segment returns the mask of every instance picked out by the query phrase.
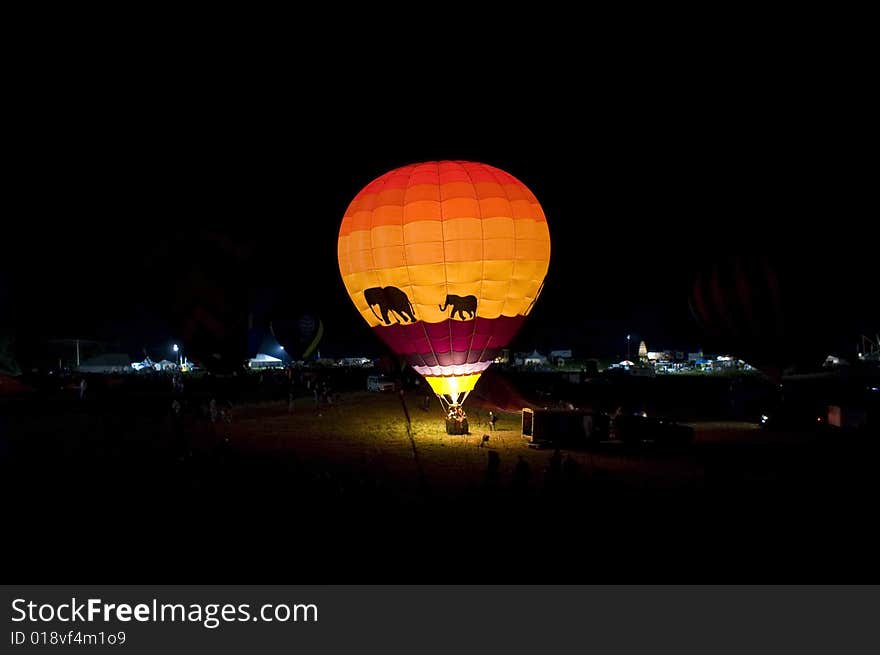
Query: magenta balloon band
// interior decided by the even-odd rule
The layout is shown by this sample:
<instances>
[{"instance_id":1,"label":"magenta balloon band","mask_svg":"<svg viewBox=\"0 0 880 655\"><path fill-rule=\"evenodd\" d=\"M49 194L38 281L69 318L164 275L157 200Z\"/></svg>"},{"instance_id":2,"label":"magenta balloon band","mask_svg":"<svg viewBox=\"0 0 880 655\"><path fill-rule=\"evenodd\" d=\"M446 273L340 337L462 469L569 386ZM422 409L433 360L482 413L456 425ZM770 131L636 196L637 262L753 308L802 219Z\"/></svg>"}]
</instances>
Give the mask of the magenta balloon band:
<instances>
[{"instance_id":1,"label":"magenta balloon band","mask_svg":"<svg viewBox=\"0 0 880 655\"><path fill-rule=\"evenodd\" d=\"M511 317L503 316L493 319L479 317L474 320L464 321L448 319L439 323L428 323L420 321L373 327L376 333L392 351L405 357L413 367L424 368L476 365L494 361L501 349L509 343L526 318L518 315ZM483 371L486 365L472 370L462 369L457 374Z\"/></svg>"}]
</instances>

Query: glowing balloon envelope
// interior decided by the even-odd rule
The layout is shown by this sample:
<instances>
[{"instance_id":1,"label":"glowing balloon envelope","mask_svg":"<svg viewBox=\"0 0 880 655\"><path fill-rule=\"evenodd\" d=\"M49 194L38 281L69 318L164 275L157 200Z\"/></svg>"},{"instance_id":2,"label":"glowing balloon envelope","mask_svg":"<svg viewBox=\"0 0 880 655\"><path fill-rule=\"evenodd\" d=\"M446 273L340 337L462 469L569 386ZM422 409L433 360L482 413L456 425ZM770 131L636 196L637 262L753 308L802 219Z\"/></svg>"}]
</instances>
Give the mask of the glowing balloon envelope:
<instances>
[{"instance_id":1,"label":"glowing balloon envelope","mask_svg":"<svg viewBox=\"0 0 880 655\"><path fill-rule=\"evenodd\" d=\"M384 342L427 380L436 394L452 405L460 404L523 323L539 295L549 266L550 240L546 217L536 198L524 184L506 172L485 164L462 161L441 161L409 165L388 172L367 185L352 201L342 220L338 243L338 260L345 287L362 316Z\"/></svg>"}]
</instances>

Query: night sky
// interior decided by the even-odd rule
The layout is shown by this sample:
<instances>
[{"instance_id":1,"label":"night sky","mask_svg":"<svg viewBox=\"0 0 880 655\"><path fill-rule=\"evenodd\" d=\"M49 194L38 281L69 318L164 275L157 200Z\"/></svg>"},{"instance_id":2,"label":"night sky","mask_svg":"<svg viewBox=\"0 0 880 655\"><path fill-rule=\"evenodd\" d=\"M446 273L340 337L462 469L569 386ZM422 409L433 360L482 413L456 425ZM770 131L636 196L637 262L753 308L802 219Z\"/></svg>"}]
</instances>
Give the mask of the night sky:
<instances>
[{"instance_id":1,"label":"night sky","mask_svg":"<svg viewBox=\"0 0 880 655\"><path fill-rule=\"evenodd\" d=\"M551 231L552 255L545 291L515 345L522 348L574 348L585 354L608 355L624 351L626 332L646 339L650 347L692 348L700 342L687 302L690 283L700 263L733 251L802 253L804 262L820 257L843 267L848 299L867 283L877 215L863 204L871 181L863 157L870 144L860 127L868 112L858 89L824 78L821 94L816 81L715 79L701 73L585 74L563 86L538 80L508 96L492 86L454 91L446 84L407 93L385 84L346 86L330 98L322 79L297 73L281 79L267 75L200 76L191 71L165 77L145 70L69 70L60 65L55 74L42 77L18 101L21 117L12 186L21 201L8 208L2 291L5 317L19 331L55 336L90 336L160 344L168 337L161 310L173 297L178 270L202 258L202 228L254 242L260 254L247 273L251 285L276 291L292 317L309 310L325 320L325 353L339 356L380 352L380 345L359 318L342 288L336 260L336 235L347 204L364 185L393 167L433 159L470 159L498 166L522 180L542 202Z\"/></svg>"}]
</instances>

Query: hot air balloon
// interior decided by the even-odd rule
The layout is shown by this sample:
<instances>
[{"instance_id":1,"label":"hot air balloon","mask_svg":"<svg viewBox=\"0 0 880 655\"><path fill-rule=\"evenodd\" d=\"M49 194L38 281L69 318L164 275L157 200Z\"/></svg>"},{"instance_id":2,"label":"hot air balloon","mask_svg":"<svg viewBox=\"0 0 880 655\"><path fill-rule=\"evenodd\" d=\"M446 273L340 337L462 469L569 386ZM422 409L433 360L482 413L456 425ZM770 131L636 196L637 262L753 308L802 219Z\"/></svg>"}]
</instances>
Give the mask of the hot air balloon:
<instances>
[{"instance_id":1,"label":"hot air balloon","mask_svg":"<svg viewBox=\"0 0 880 655\"><path fill-rule=\"evenodd\" d=\"M274 318L271 322L271 332L278 341L282 344L290 356L305 360L316 354L318 346L323 336L324 330L323 322L311 314L305 313L295 319Z\"/></svg>"},{"instance_id":2,"label":"hot air balloon","mask_svg":"<svg viewBox=\"0 0 880 655\"><path fill-rule=\"evenodd\" d=\"M539 296L550 261L550 236L544 212L532 192L512 175L490 165L464 161L440 161L408 165L383 174L358 193L345 212L338 238L338 261L345 288L363 318L390 349L402 357L425 378L445 409L463 415L462 404L481 376L517 332Z\"/></svg>"},{"instance_id":3,"label":"hot air balloon","mask_svg":"<svg viewBox=\"0 0 880 655\"><path fill-rule=\"evenodd\" d=\"M170 320L174 338L181 340L186 357L212 372L229 373L242 370L248 355L248 336L249 320L248 284L249 260L253 250L244 239L202 229L189 245L195 254L194 258L175 264L171 285L174 291Z\"/></svg>"},{"instance_id":4,"label":"hot air balloon","mask_svg":"<svg viewBox=\"0 0 880 655\"><path fill-rule=\"evenodd\" d=\"M268 353L273 348L276 352L281 344L273 343L276 339L268 339L271 335L271 320L277 300L273 289L265 287L250 289L249 298L247 344L247 357L251 358L256 356L259 352ZM267 340L269 340L270 350L266 350Z\"/></svg>"},{"instance_id":5,"label":"hot air balloon","mask_svg":"<svg viewBox=\"0 0 880 655\"><path fill-rule=\"evenodd\" d=\"M876 303L860 301L857 290L862 286L855 267L818 256L793 253L786 255L760 255L750 254L720 255L697 267L689 299L691 311L699 326L706 345L739 357L778 381L787 367L818 367L828 354L848 346L853 350L860 331L870 328L876 318Z\"/></svg>"}]
</instances>

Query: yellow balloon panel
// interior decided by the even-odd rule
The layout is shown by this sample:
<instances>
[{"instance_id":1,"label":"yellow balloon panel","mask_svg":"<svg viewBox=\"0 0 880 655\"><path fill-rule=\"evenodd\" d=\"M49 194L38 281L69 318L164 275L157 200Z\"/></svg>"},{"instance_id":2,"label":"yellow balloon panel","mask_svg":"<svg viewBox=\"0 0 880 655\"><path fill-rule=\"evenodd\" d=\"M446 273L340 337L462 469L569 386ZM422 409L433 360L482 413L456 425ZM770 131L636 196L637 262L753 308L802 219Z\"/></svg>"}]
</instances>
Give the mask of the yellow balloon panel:
<instances>
[{"instance_id":1,"label":"yellow balloon panel","mask_svg":"<svg viewBox=\"0 0 880 655\"><path fill-rule=\"evenodd\" d=\"M379 267L410 266L443 262L476 262L503 261L513 259L550 261L550 238L546 222L537 222L531 219L496 218L492 219L463 218L444 220L422 220L396 225L380 225L368 229L352 231L340 237L337 250L342 274L361 272Z\"/></svg>"},{"instance_id":2,"label":"yellow balloon panel","mask_svg":"<svg viewBox=\"0 0 880 655\"><path fill-rule=\"evenodd\" d=\"M472 391L480 377L481 374L476 374L461 376L424 376L427 381L436 395L448 395L455 399L462 393Z\"/></svg>"},{"instance_id":3,"label":"yellow balloon panel","mask_svg":"<svg viewBox=\"0 0 880 655\"><path fill-rule=\"evenodd\" d=\"M516 227L514 219L508 216L483 218L481 224L482 234L485 239L508 239L513 240L516 236Z\"/></svg>"}]
</instances>

